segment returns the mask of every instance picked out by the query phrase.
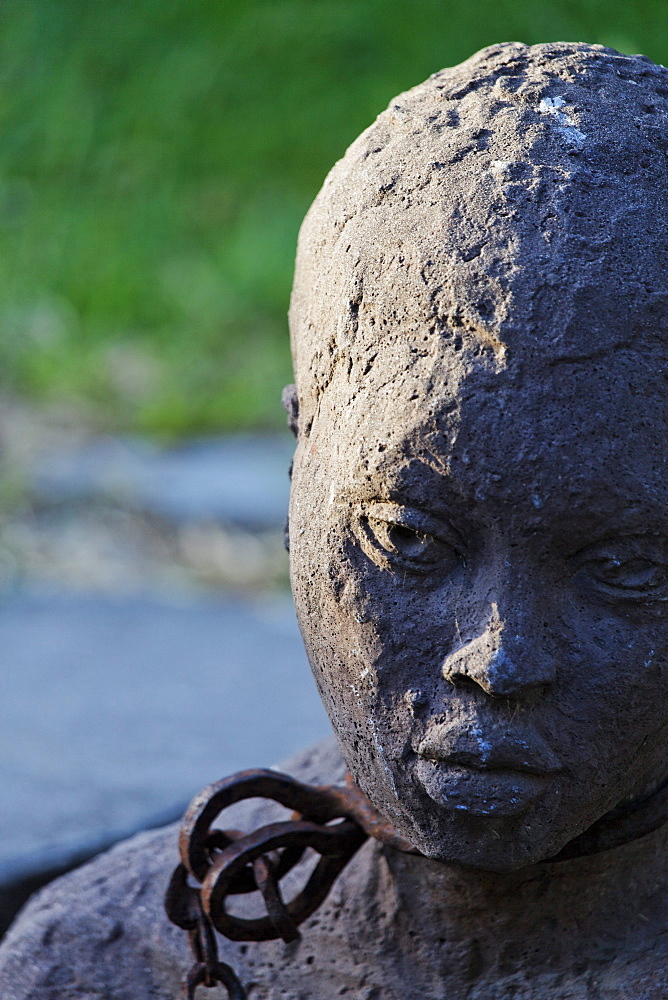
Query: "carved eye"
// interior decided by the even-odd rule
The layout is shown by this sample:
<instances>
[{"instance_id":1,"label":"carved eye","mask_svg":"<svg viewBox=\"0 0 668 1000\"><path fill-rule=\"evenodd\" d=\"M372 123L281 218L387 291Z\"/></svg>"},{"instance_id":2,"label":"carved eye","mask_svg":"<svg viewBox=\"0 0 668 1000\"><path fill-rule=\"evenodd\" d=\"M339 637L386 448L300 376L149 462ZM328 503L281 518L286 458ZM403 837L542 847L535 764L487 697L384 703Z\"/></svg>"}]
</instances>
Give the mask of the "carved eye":
<instances>
[{"instance_id":1,"label":"carved eye","mask_svg":"<svg viewBox=\"0 0 668 1000\"><path fill-rule=\"evenodd\" d=\"M621 599L643 603L668 600L668 548L665 541L653 536L637 536L615 542L607 542L597 546L591 546L578 555L579 572L585 574L590 584L603 594Z\"/></svg>"},{"instance_id":2,"label":"carved eye","mask_svg":"<svg viewBox=\"0 0 668 1000\"><path fill-rule=\"evenodd\" d=\"M445 537L448 531L447 526L423 512L390 503L375 503L366 506L360 515L358 534L363 550L381 567L402 569L417 573L428 573L433 572L446 573L463 566L463 559L455 545Z\"/></svg>"}]
</instances>

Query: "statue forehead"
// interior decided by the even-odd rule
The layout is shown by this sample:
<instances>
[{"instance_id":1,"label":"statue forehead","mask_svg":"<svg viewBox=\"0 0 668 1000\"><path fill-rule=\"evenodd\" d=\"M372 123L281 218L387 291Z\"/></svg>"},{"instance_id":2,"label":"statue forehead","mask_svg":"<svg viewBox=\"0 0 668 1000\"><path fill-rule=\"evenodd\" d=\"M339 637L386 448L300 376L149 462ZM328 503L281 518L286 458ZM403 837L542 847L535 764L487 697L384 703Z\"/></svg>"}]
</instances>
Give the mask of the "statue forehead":
<instances>
[{"instance_id":1,"label":"statue forehead","mask_svg":"<svg viewBox=\"0 0 668 1000\"><path fill-rule=\"evenodd\" d=\"M668 234L666 143L668 132L668 71L640 57L627 57L599 47L566 44L528 47L514 44L490 48L395 99L332 171L302 227L291 310L291 327L297 380L303 409L314 411L319 396L344 368L361 373L373 366L397 370L421 353L438 352L438 344L491 368L507 363L508 356L578 358L664 338L667 310Z\"/></svg>"},{"instance_id":2,"label":"statue forehead","mask_svg":"<svg viewBox=\"0 0 668 1000\"><path fill-rule=\"evenodd\" d=\"M383 495L424 500L425 508L444 487L470 502L484 496L491 502L524 496L533 490L563 493L562 501L575 496L603 499L607 505L648 504L659 498L664 507L668 458L665 447L668 393L653 350L646 354L623 350L597 362L582 361L545 365L538 371L512 361L505 367L471 365L464 357L455 371L446 367L402 369L393 379L367 378L355 383L338 379L321 399L319 416L299 457L300 471L327 496L333 489L350 498Z\"/></svg>"}]
</instances>

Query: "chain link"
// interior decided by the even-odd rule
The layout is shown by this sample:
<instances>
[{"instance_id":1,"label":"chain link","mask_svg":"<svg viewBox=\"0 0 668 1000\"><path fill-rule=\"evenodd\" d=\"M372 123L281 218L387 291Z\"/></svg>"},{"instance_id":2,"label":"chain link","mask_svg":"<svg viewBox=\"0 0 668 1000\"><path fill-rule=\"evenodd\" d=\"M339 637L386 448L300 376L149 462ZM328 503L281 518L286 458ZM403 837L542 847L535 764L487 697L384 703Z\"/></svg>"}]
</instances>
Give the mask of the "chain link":
<instances>
[{"instance_id":1,"label":"chain link","mask_svg":"<svg viewBox=\"0 0 668 1000\"><path fill-rule=\"evenodd\" d=\"M183 982L183 993L186 1000L193 1000L198 986L212 987L220 983L226 987L229 1000L247 1000L246 992L231 967L219 960L217 943L214 930L203 909L199 889L189 884L187 868L180 863L173 872L165 899L165 908L170 921L187 931L194 962Z\"/></svg>"},{"instance_id":2,"label":"chain link","mask_svg":"<svg viewBox=\"0 0 668 1000\"><path fill-rule=\"evenodd\" d=\"M239 941L281 939L287 943L299 939L299 926L323 902L336 878L369 835L407 851L413 850L375 810L351 781L345 786L308 786L277 772L259 769L239 773L210 786L194 799L184 818L179 839L181 861L172 874L164 903L169 920L188 932L194 963L184 982L184 997L193 1000L197 986L225 985L230 1000L244 1000L246 994L233 969L219 961L214 927L229 939ZM270 799L294 811L290 821L269 824L248 834L212 827L221 812L238 801L258 797ZM287 903L283 900L279 881L300 862L307 848L321 855L302 889ZM261 895L267 915L252 919L234 916L226 910L227 897L257 892Z\"/></svg>"}]
</instances>

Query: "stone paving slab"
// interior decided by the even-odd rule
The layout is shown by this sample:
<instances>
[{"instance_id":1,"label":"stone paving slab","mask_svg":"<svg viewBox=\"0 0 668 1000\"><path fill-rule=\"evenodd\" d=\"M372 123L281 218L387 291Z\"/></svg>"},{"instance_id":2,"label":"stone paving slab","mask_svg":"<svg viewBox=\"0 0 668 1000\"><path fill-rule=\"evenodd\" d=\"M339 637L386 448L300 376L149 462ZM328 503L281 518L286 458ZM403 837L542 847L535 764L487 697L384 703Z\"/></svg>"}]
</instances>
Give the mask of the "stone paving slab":
<instances>
[{"instance_id":1,"label":"stone paving slab","mask_svg":"<svg viewBox=\"0 0 668 1000\"><path fill-rule=\"evenodd\" d=\"M193 793L211 781L244 767L266 766L323 737L331 730L310 675L289 598L269 597L256 601L196 596L168 599L34 592L5 596L0 606L0 764L0 888L37 879L41 871L56 870L135 831L178 816Z\"/></svg>"}]
</instances>

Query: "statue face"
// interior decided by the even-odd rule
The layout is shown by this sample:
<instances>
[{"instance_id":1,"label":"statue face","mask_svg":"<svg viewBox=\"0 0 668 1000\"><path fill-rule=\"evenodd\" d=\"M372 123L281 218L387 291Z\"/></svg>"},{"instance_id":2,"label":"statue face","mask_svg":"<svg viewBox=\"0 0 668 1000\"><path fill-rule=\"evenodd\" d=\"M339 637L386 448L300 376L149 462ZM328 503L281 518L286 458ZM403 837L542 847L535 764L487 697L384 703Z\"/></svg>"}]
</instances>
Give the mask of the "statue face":
<instances>
[{"instance_id":1,"label":"statue face","mask_svg":"<svg viewBox=\"0 0 668 1000\"><path fill-rule=\"evenodd\" d=\"M372 801L422 853L440 859L502 872L548 858L622 800L648 791L668 774L668 534L666 419L666 256L665 154L658 139L666 113L664 68L599 48L563 43L530 48L515 44L493 47L398 97L335 166L301 228L290 327L303 422L294 467L290 522L293 591L310 660L350 770Z\"/></svg>"},{"instance_id":2,"label":"statue face","mask_svg":"<svg viewBox=\"0 0 668 1000\"><path fill-rule=\"evenodd\" d=\"M354 385L344 365L326 389L308 438L302 435L295 460L290 526L293 585L300 623L315 675L353 776L373 802L421 852L436 859L504 872L548 857L623 799L641 792L668 772L668 516L666 464L666 385L658 350L629 348L624 315L606 340L618 346L595 351L587 338L590 315L580 316L581 344L564 357L531 347L475 351L449 346L436 334L417 336L415 316L394 343Z\"/></svg>"}]
</instances>

